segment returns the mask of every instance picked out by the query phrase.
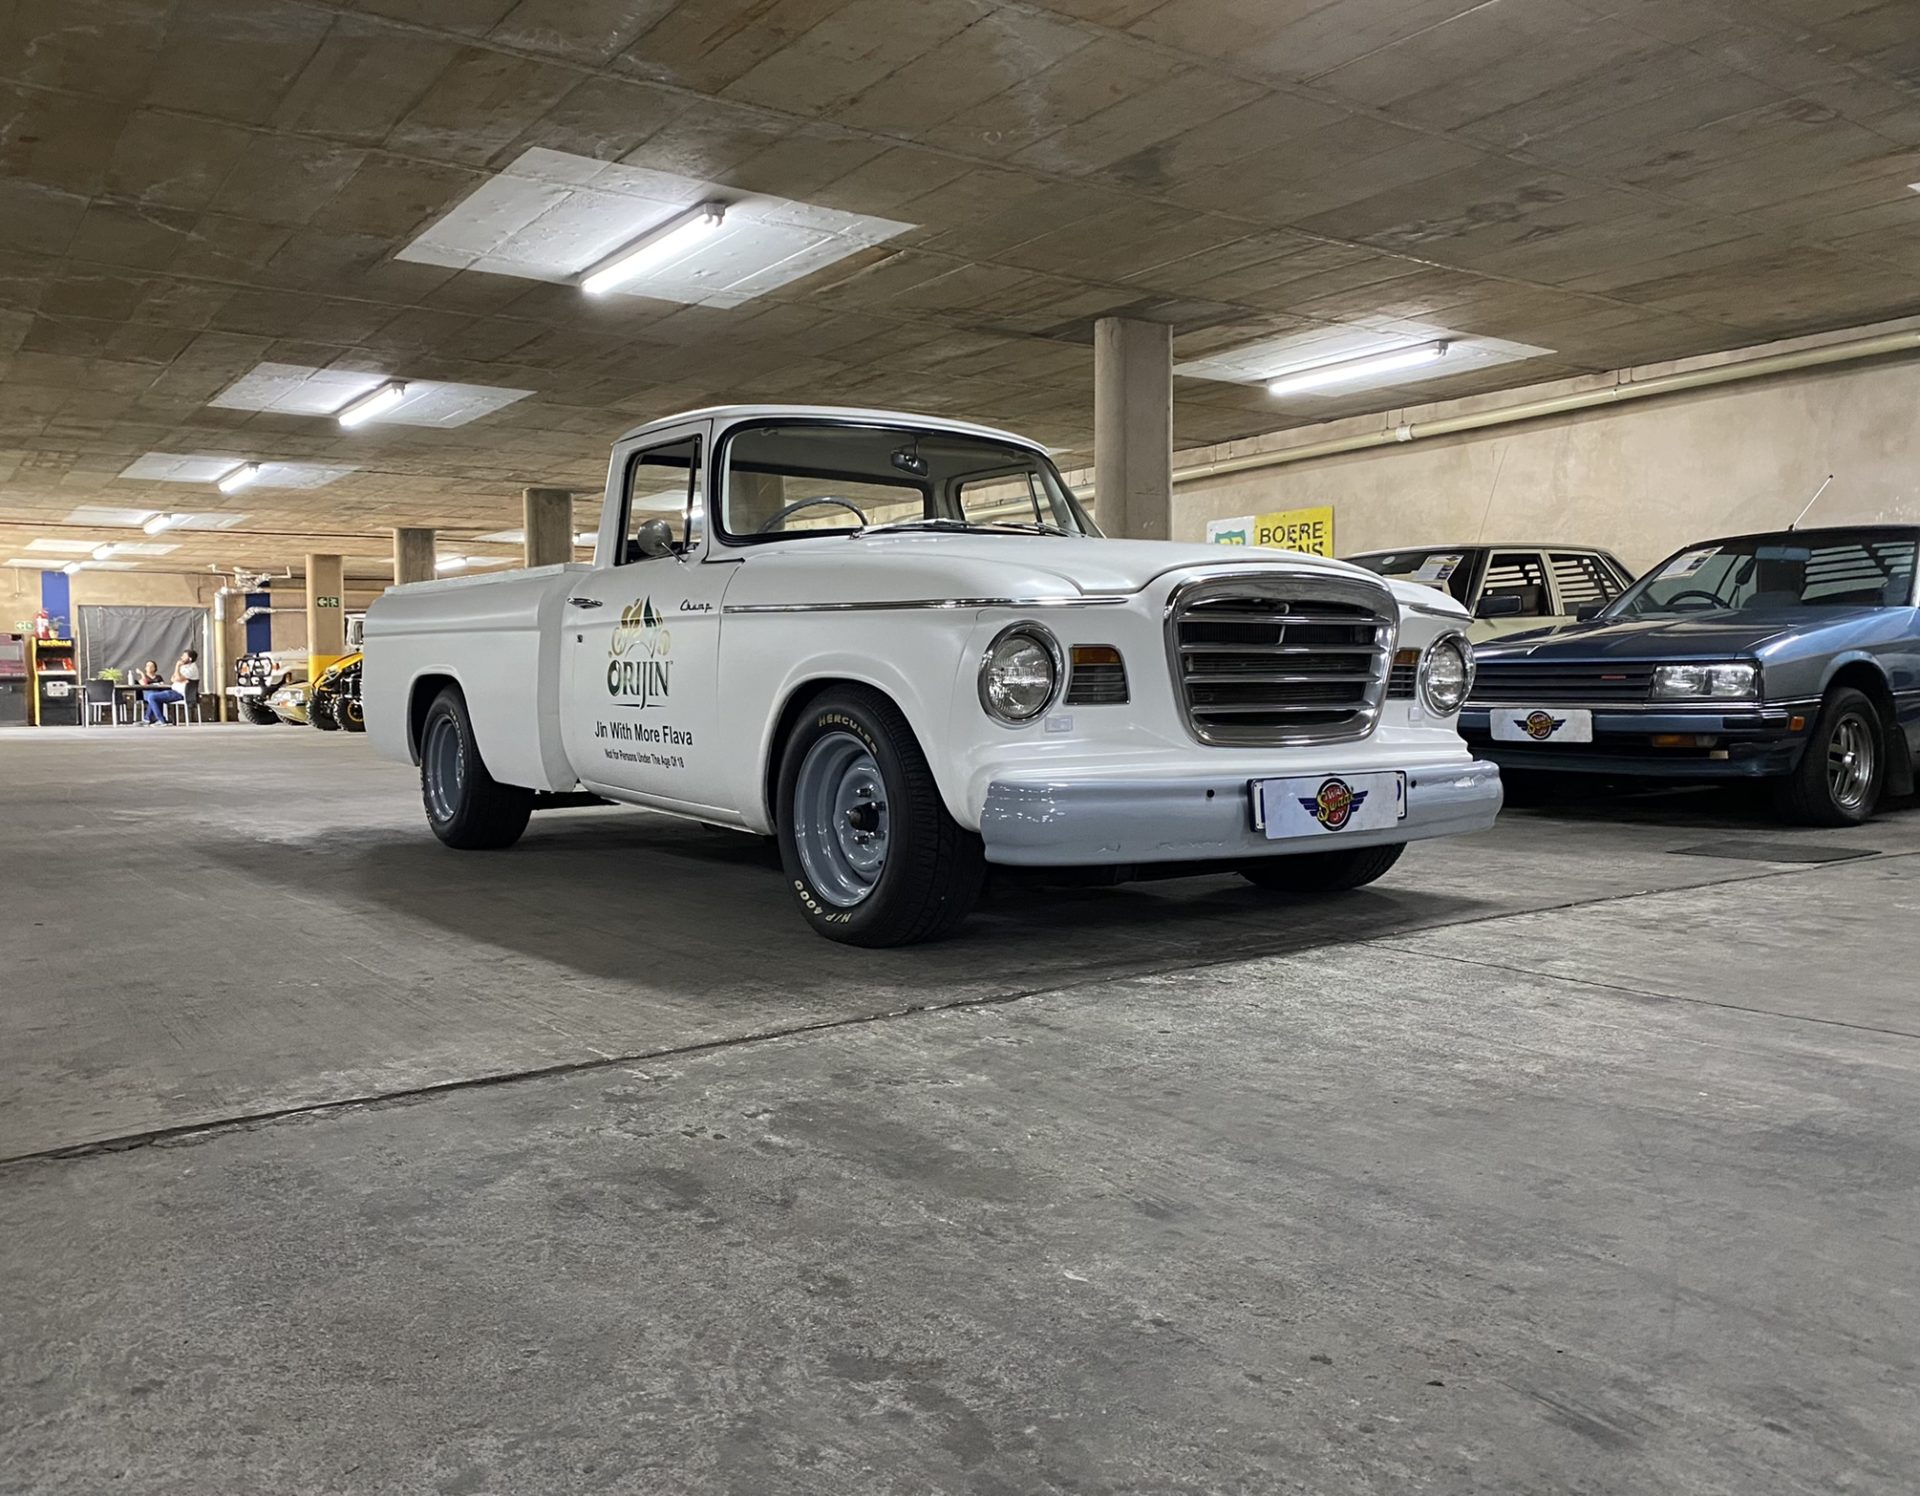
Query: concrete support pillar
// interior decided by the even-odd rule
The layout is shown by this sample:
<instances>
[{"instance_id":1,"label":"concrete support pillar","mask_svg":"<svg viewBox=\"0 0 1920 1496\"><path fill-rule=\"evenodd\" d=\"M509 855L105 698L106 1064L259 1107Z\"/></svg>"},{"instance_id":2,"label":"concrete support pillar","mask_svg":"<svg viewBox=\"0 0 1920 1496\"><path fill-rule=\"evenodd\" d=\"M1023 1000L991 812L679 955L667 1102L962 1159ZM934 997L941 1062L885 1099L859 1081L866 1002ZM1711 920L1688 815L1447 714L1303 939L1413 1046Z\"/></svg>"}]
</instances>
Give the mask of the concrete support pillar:
<instances>
[{"instance_id":1,"label":"concrete support pillar","mask_svg":"<svg viewBox=\"0 0 1920 1496\"><path fill-rule=\"evenodd\" d=\"M1164 540L1172 538L1172 402L1171 328L1166 324L1103 317L1095 322L1095 518L1107 536Z\"/></svg>"},{"instance_id":2,"label":"concrete support pillar","mask_svg":"<svg viewBox=\"0 0 1920 1496\"><path fill-rule=\"evenodd\" d=\"M318 681L320 674L344 654L344 606L343 561L339 554L307 554L306 559L306 605L310 682Z\"/></svg>"},{"instance_id":3,"label":"concrete support pillar","mask_svg":"<svg viewBox=\"0 0 1920 1496\"><path fill-rule=\"evenodd\" d=\"M404 527L393 530L394 585L431 580L436 577L436 531L431 528Z\"/></svg>"},{"instance_id":4,"label":"concrete support pillar","mask_svg":"<svg viewBox=\"0 0 1920 1496\"><path fill-rule=\"evenodd\" d=\"M530 487L523 490L524 542L524 563L529 568L572 562L574 556L573 535L572 492L562 488Z\"/></svg>"}]
</instances>

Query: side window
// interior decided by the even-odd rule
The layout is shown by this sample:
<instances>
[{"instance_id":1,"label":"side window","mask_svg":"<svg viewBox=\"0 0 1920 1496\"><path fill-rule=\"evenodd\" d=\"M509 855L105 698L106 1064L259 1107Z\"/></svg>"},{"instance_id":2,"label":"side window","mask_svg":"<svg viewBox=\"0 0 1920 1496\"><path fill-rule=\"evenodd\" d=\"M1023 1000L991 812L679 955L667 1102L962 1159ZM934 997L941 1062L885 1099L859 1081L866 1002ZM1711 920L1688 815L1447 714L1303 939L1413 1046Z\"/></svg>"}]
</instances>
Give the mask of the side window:
<instances>
[{"instance_id":1,"label":"side window","mask_svg":"<svg viewBox=\"0 0 1920 1496\"><path fill-rule=\"evenodd\" d=\"M1561 612L1569 615L1584 604L1609 602L1623 590L1611 570L1599 557L1584 553L1552 553L1550 560Z\"/></svg>"},{"instance_id":2,"label":"side window","mask_svg":"<svg viewBox=\"0 0 1920 1496\"><path fill-rule=\"evenodd\" d=\"M689 541L686 519L689 501L695 490L700 460L700 439L692 437L663 446L644 450L632 457L627 468L625 538L616 564L625 564L684 552Z\"/></svg>"},{"instance_id":3,"label":"side window","mask_svg":"<svg viewBox=\"0 0 1920 1496\"><path fill-rule=\"evenodd\" d=\"M1044 499L1034 474L1029 471L959 480L953 488L961 515L968 520L978 522L1009 521L1028 524L1055 522L1051 504Z\"/></svg>"},{"instance_id":4,"label":"side window","mask_svg":"<svg viewBox=\"0 0 1920 1496\"><path fill-rule=\"evenodd\" d=\"M1544 565L1539 554L1531 552L1495 552L1489 558L1479 604L1484 608L1489 599L1515 597L1521 601L1518 612L1509 616L1534 617L1552 617L1552 608Z\"/></svg>"}]
</instances>

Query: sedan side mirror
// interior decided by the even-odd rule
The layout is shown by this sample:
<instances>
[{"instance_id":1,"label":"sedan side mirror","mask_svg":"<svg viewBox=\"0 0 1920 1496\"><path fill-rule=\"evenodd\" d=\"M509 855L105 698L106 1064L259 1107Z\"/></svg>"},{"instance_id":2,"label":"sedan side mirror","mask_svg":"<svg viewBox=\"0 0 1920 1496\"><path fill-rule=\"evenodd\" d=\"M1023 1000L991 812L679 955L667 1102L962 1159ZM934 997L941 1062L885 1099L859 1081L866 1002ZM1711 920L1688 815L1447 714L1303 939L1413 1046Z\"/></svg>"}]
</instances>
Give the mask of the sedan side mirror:
<instances>
[{"instance_id":1,"label":"sedan side mirror","mask_svg":"<svg viewBox=\"0 0 1920 1496\"><path fill-rule=\"evenodd\" d=\"M1491 619L1521 616L1524 610L1523 599L1515 594L1485 596L1481 599L1476 609L1476 618Z\"/></svg>"},{"instance_id":2,"label":"sedan side mirror","mask_svg":"<svg viewBox=\"0 0 1920 1496\"><path fill-rule=\"evenodd\" d=\"M1577 621L1585 621L1595 618L1605 610L1608 604L1605 600L1592 600L1577 604L1574 615Z\"/></svg>"}]
</instances>

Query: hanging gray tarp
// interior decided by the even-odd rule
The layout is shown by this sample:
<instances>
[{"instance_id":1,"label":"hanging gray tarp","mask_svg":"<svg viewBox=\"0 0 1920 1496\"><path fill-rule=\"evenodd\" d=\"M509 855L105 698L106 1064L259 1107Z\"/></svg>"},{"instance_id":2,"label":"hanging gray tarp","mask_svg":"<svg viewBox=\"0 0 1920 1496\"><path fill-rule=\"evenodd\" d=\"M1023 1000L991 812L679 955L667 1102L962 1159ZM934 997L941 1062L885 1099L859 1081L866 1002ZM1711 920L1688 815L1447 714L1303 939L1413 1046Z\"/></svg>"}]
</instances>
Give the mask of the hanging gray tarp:
<instances>
[{"instance_id":1,"label":"hanging gray tarp","mask_svg":"<svg viewBox=\"0 0 1920 1496\"><path fill-rule=\"evenodd\" d=\"M83 676L95 679L101 669L116 668L126 675L148 660L158 661L163 678L170 677L175 663L186 649L199 652L203 681L212 683L206 645L208 612L203 608L159 606L83 605L77 609Z\"/></svg>"}]
</instances>

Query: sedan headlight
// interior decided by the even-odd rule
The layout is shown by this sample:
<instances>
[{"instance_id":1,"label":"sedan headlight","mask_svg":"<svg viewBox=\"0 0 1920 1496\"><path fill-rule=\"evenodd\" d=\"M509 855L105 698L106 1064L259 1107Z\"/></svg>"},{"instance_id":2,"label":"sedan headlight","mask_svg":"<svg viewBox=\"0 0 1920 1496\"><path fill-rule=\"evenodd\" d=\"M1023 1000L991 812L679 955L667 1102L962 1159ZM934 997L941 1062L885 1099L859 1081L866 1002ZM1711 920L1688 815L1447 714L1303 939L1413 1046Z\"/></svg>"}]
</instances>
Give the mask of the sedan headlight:
<instances>
[{"instance_id":1,"label":"sedan headlight","mask_svg":"<svg viewBox=\"0 0 1920 1496\"><path fill-rule=\"evenodd\" d=\"M1750 663L1716 663L1693 665L1661 665L1654 670L1651 695L1657 699L1752 699L1758 696L1758 667Z\"/></svg>"},{"instance_id":2,"label":"sedan headlight","mask_svg":"<svg viewBox=\"0 0 1920 1496\"><path fill-rule=\"evenodd\" d=\"M1064 673L1061 649L1053 634L1039 623L1024 622L1010 626L995 636L982 658L978 682L979 697L984 710L996 720L1016 726L1037 719L1052 704L1060 688Z\"/></svg>"},{"instance_id":3,"label":"sedan headlight","mask_svg":"<svg viewBox=\"0 0 1920 1496\"><path fill-rule=\"evenodd\" d=\"M1418 679L1421 697L1428 710L1438 716L1449 716L1459 711L1471 690L1475 669L1472 647L1466 637L1458 633L1446 633L1436 639L1422 655L1418 669Z\"/></svg>"}]
</instances>

